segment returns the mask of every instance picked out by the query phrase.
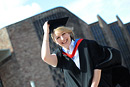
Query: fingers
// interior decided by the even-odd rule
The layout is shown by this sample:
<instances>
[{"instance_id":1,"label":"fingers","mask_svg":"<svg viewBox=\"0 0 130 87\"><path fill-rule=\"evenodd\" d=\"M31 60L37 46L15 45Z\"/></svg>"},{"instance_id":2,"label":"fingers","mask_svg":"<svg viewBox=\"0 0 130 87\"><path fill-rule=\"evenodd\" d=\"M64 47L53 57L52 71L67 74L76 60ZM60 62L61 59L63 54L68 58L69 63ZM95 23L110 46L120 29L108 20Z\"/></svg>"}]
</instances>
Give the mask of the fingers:
<instances>
[{"instance_id":1,"label":"fingers","mask_svg":"<svg viewBox=\"0 0 130 87\"><path fill-rule=\"evenodd\" d=\"M43 26L43 29L47 28L48 22L49 21L46 21Z\"/></svg>"},{"instance_id":2,"label":"fingers","mask_svg":"<svg viewBox=\"0 0 130 87\"><path fill-rule=\"evenodd\" d=\"M44 33L49 33L49 28L50 24L49 26L48 21L46 21L43 26Z\"/></svg>"}]
</instances>

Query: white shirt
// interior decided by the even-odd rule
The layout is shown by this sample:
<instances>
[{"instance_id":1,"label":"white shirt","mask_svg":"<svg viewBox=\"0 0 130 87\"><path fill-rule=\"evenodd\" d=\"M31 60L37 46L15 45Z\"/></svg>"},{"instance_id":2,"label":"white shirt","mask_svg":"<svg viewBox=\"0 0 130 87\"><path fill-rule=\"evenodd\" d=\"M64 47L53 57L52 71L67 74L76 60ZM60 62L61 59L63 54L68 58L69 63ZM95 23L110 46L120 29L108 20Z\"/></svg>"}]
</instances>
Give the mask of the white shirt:
<instances>
[{"instance_id":1,"label":"white shirt","mask_svg":"<svg viewBox=\"0 0 130 87\"><path fill-rule=\"evenodd\" d=\"M79 69L80 69L79 54L78 49L77 49L75 54L73 58L71 58ZM72 39L70 46L69 45L69 50L68 50L64 48L63 47L64 52L69 53L67 54L72 54L72 53L74 49L74 41Z\"/></svg>"}]
</instances>

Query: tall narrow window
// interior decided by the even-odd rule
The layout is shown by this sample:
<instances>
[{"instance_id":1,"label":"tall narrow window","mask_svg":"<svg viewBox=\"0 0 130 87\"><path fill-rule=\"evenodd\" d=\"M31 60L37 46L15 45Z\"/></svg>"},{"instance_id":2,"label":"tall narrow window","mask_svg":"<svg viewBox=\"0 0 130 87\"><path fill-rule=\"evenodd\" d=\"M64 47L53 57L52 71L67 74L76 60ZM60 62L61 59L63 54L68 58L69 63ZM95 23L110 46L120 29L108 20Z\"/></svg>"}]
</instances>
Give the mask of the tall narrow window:
<instances>
[{"instance_id":1,"label":"tall narrow window","mask_svg":"<svg viewBox=\"0 0 130 87\"><path fill-rule=\"evenodd\" d=\"M2 81L0 77L0 87L3 87Z\"/></svg>"}]
</instances>

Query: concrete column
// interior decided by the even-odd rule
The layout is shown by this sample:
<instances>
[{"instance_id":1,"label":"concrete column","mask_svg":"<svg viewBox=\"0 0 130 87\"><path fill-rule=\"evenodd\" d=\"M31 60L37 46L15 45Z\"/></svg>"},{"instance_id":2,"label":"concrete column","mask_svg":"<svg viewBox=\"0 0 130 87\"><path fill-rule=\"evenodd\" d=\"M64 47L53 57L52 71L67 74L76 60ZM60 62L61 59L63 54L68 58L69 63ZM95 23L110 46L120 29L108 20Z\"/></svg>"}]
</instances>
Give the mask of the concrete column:
<instances>
[{"instance_id":1,"label":"concrete column","mask_svg":"<svg viewBox=\"0 0 130 87\"><path fill-rule=\"evenodd\" d=\"M130 36L128 32L123 23L118 16L116 16L118 24L123 34L124 38L130 52Z\"/></svg>"},{"instance_id":2,"label":"concrete column","mask_svg":"<svg viewBox=\"0 0 130 87\"><path fill-rule=\"evenodd\" d=\"M9 36L6 28L2 28L1 30L0 28L0 49L10 49L11 52L13 52L13 49Z\"/></svg>"},{"instance_id":3,"label":"concrete column","mask_svg":"<svg viewBox=\"0 0 130 87\"><path fill-rule=\"evenodd\" d=\"M100 26L102 30L107 43L109 46L119 49L118 46L118 45L113 34L112 33L112 32L105 21L98 15L97 16L99 24L99 26Z\"/></svg>"}]
</instances>

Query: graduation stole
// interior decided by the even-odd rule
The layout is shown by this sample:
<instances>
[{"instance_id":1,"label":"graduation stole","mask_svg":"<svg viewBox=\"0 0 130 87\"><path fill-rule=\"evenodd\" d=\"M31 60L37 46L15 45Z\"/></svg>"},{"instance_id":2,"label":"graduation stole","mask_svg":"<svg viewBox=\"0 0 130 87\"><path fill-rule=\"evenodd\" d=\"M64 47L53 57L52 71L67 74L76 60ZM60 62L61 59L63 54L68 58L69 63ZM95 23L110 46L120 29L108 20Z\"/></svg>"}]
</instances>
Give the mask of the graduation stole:
<instances>
[{"instance_id":1,"label":"graduation stole","mask_svg":"<svg viewBox=\"0 0 130 87\"><path fill-rule=\"evenodd\" d=\"M79 45L83 39L76 39L75 41L77 42L73 51L72 54L64 53L66 52L62 51L62 54L66 55L70 58L73 58ZM79 41L76 41L77 40Z\"/></svg>"}]
</instances>

